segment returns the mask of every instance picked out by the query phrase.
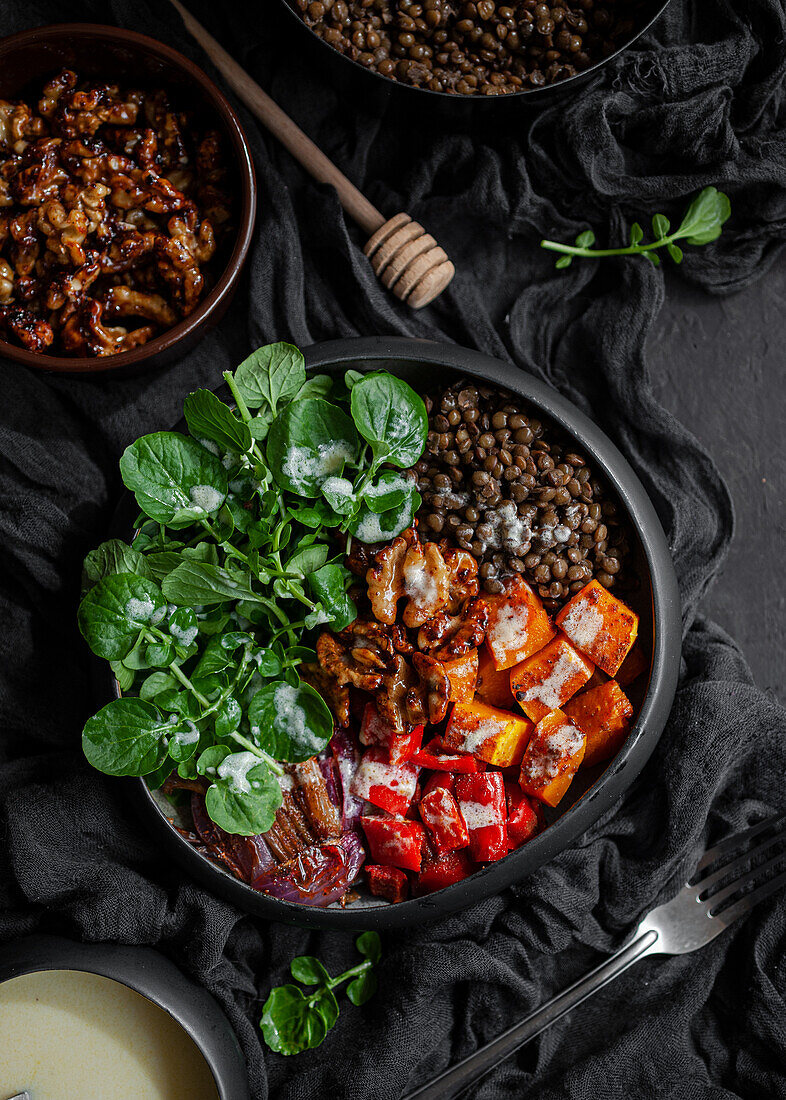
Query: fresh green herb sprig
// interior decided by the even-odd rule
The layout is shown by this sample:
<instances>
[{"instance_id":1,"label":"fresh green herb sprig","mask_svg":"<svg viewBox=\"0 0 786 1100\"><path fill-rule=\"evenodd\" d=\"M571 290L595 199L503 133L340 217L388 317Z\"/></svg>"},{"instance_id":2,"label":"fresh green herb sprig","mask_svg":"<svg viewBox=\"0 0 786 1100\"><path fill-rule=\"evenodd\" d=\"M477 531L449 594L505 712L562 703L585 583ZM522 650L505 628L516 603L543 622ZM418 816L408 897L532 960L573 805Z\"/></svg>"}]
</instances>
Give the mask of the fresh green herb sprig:
<instances>
[{"instance_id":1,"label":"fresh green herb sprig","mask_svg":"<svg viewBox=\"0 0 786 1100\"><path fill-rule=\"evenodd\" d=\"M555 268L562 269L569 267L574 257L591 258L632 255L640 256L657 266L661 263L656 251L664 248L675 263L682 263L683 251L676 242L681 240L690 245L704 245L718 238L721 234L723 225L731 213L730 202L727 196L713 187L707 187L693 200L676 230L672 231L669 220L664 214L655 214L652 220L653 241L645 242L643 228L637 221L632 224L630 230L630 244L624 247L604 249L591 248L596 239L592 230L585 230L577 236L574 247L545 239L540 242L542 248L562 254L555 264Z\"/></svg>"},{"instance_id":2,"label":"fresh green herb sprig","mask_svg":"<svg viewBox=\"0 0 786 1100\"><path fill-rule=\"evenodd\" d=\"M317 690L301 680L299 668L316 659L308 635L323 623L341 631L358 614L348 591L353 576L343 564L346 538L353 534L366 543L392 537L411 524L420 500L413 483L398 471L415 463L425 447L427 420L424 402L405 383L385 373L349 374L343 383L324 375L307 378L303 355L290 344L278 343L259 349L225 378L235 407L202 389L185 398L185 417L190 435L166 431L143 436L127 448L120 461L122 478L141 511L132 545L113 539L90 552L85 561L78 624L92 651L109 662L123 694L87 721L82 745L89 762L106 774L144 776L154 789L176 768L181 779L207 778L206 808L212 819L228 832L250 836L270 829L281 800L281 762L303 761L322 751L332 734L333 718Z\"/></svg>"},{"instance_id":3,"label":"fresh green herb sprig","mask_svg":"<svg viewBox=\"0 0 786 1100\"><path fill-rule=\"evenodd\" d=\"M345 992L354 1005L362 1005L373 996L377 988L377 980L373 970L381 955L380 939L376 932L365 932L356 939L356 948L365 960L332 979L319 959L312 956L301 956L292 960L290 967L292 977L303 985L317 988L306 993L297 985L289 984L273 988L265 1003L260 1024L264 1039L270 1049L284 1055L294 1055L320 1045L328 1032L336 1023L339 1013L339 1006L333 990L346 981L351 981Z\"/></svg>"}]
</instances>

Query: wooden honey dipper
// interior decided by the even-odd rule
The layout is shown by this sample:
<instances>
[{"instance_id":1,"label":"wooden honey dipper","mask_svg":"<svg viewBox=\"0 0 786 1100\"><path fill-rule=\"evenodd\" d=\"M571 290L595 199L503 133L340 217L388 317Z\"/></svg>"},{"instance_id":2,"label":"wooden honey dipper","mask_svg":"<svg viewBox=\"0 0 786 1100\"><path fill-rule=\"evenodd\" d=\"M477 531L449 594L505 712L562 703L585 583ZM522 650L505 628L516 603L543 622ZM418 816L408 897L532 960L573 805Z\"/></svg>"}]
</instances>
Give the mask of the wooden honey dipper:
<instances>
[{"instance_id":1,"label":"wooden honey dipper","mask_svg":"<svg viewBox=\"0 0 786 1100\"><path fill-rule=\"evenodd\" d=\"M405 212L388 219L367 199L187 10L179 0L169 0L179 12L187 29L202 47L237 95L257 118L290 152L316 180L333 185L345 212L370 236L363 250L383 285L413 308L419 309L433 301L447 286L455 273L454 266L436 240Z\"/></svg>"}]
</instances>

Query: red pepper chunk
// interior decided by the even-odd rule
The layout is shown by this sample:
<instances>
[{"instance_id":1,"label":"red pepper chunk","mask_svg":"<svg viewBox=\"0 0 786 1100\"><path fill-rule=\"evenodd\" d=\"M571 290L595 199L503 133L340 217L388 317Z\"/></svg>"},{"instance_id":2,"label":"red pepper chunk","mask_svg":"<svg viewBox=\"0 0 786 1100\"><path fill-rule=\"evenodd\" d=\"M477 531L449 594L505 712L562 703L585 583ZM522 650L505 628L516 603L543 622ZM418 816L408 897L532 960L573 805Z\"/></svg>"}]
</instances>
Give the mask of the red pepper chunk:
<instances>
[{"instance_id":1,"label":"red pepper chunk","mask_svg":"<svg viewBox=\"0 0 786 1100\"><path fill-rule=\"evenodd\" d=\"M350 789L352 794L371 803L392 814L403 816L407 811L415 793L419 768L408 761L396 764L391 763L386 750L372 747L363 754L360 764L352 780Z\"/></svg>"},{"instance_id":2,"label":"red pepper chunk","mask_svg":"<svg viewBox=\"0 0 786 1100\"><path fill-rule=\"evenodd\" d=\"M412 757L413 762L423 767L431 770L467 774L486 770L486 764L468 752L457 753L446 749L443 739L439 737L433 737L429 743Z\"/></svg>"},{"instance_id":3,"label":"red pepper chunk","mask_svg":"<svg viewBox=\"0 0 786 1100\"><path fill-rule=\"evenodd\" d=\"M470 841L466 826L453 795L445 788L435 788L421 800L419 806L420 815L432 837L434 847L440 852L466 847Z\"/></svg>"},{"instance_id":4,"label":"red pepper chunk","mask_svg":"<svg viewBox=\"0 0 786 1100\"><path fill-rule=\"evenodd\" d=\"M361 817L361 823L365 832L371 855L375 863L403 868L407 870L420 871L426 835L423 827L420 823L407 820L376 817Z\"/></svg>"},{"instance_id":5,"label":"red pepper chunk","mask_svg":"<svg viewBox=\"0 0 786 1100\"><path fill-rule=\"evenodd\" d=\"M396 764L410 757L420 749L424 729L422 725L414 727L408 732L398 731L380 717L375 703L369 701L364 710L359 735L360 742L364 745L384 748L388 751L390 762Z\"/></svg>"},{"instance_id":6,"label":"red pepper chunk","mask_svg":"<svg viewBox=\"0 0 786 1100\"><path fill-rule=\"evenodd\" d=\"M456 798L469 833L469 849L471 857L478 862L488 862L502 858L508 851L504 781L502 774L497 771L480 774L459 776L456 781Z\"/></svg>"},{"instance_id":7,"label":"red pepper chunk","mask_svg":"<svg viewBox=\"0 0 786 1100\"><path fill-rule=\"evenodd\" d=\"M475 869L471 863L465 851L461 849L444 853L436 859L424 863L422 871L416 877L413 884L413 894L419 896L437 891L462 880L472 874Z\"/></svg>"},{"instance_id":8,"label":"red pepper chunk","mask_svg":"<svg viewBox=\"0 0 786 1100\"><path fill-rule=\"evenodd\" d=\"M422 797L425 797L435 789L443 788L453 794L455 789L455 775L449 772L435 771L428 779L423 787Z\"/></svg>"},{"instance_id":9,"label":"red pepper chunk","mask_svg":"<svg viewBox=\"0 0 786 1100\"><path fill-rule=\"evenodd\" d=\"M538 806L525 795L517 783L507 782L505 786L507 795L508 817L507 825L509 845L511 849L519 847L539 831L541 824L541 814Z\"/></svg>"},{"instance_id":10,"label":"red pepper chunk","mask_svg":"<svg viewBox=\"0 0 786 1100\"><path fill-rule=\"evenodd\" d=\"M385 898L391 902L397 903L406 899L408 892L408 880L405 872L396 867L380 865L367 865L365 869L369 889L372 895Z\"/></svg>"}]
</instances>

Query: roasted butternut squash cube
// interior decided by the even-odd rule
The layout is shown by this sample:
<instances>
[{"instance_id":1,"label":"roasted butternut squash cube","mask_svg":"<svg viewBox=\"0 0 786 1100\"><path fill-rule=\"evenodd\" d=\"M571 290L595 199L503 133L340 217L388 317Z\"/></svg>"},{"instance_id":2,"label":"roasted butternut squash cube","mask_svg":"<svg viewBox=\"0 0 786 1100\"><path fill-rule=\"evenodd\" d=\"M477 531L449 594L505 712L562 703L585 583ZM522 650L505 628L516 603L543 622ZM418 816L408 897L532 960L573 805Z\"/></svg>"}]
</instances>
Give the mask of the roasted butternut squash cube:
<instances>
[{"instance_id":1,"label":"roasted butternut squash cube","mask_svg":"<svg viewBox=\"0 0 786 1100\"><path fill-rule=\"evenodd\" d=\"M455 704L444 737L445 745L456 750L473 753L477 758L497 767L510 767L519 763L533 729L533 724L519 715L498 709L474 700L471 704Z\"/></svg>"},{"instance_id":2,"label":"roasted butternut squash cube","mask_svg":"<svg viewBox=\"0 0 786 1100\"><path fill-rule=\"evenodd\" d=\"M536 593L520 576L509 581L505 592L495 596L485 597L488 608L488 625L486 633L486 644L498 670L509 668L530 656L542 648L553 638L555 633L548 615Z\"/></svg>"},{"instance_id":3,"label":"roasted butternut squash cube","mask_svg":"<svg viewBox=\"0 0 786 1100\"><path fill-rule=\"evenodd\" d=\"M533 722L538 722L551 711L558 709L588 682L594 671L594 665L577 650L564 635L560 634L540 651L511 669L510 676L511 690L520 707Z\"/></svg>"},{"instance_id":4,"label":"roasted butternut squash cube","mask_svg":"<svg viewBox=\"0 0 786 1100\"><path fill-rule=\"evenodd\" d=\"M610 593L597 581L593 579L558 612L556 622L578 650L591 660L610 676L614 677L637 638L638 616L621 601Z\"/></svg>"},{"instance_id":5,"label":"roasted butternut squash cube","mask_svg":"<svg viewBox=\"0 0 786 1100\"><path fill-rule=\"evenodd\" d=\"M522 760L519 784L524 794L535 798L553 807L557 805L566 792L584 756L586 737L578 725L561 710L555 710L542 719L535 728Z\"/></svg>"},{"instance_id":6,"label":"roasted butternut squash cube","mask_svg":"<svg viewBox=\"0 0 786 1100\"><path fill-rule=\"evenodd\" d=\"M486 704L506 710L513 710L515 706L515 700L510 687L510 674L508 669L497 670L493 659L485 646L479 653L479 664L476 691L475 696Z\"/></svg>"},{"instance_id":7,"label":"roasted butternut squash cube","mask_svg":"<svg viewBox=\"0 0 786 1100\"><path fill-rule=\"evenodd\" d=\"M465 655L442 663L450 684L449 701L465 703L471 702L474 696L478 677L479 658L477 649L473 649Z\"/></svg>"},{"instance_id":8,"label":"roasted butternut squash cube","mask_svg":"<svg viewBox=\"0 0 786 1100\"><path fill-rule=\"evenodd\" d=\"M615 677L618 684L622 687L628 686L648 670L650 663L640 642L636 642L624 660Z\"/></svg>"},{"instance_id":9,"label":"roasted butternut squash cube","mask_svg":"<svg viewBox=\"0 0 786 1100\"><path fill-rule=\"evenodd\" d=\"M583 766L591 766L614 756L619 750L627 737L633 712L632 706L616 681L610 680L602 685L575 696L565 707L565 712L580 728L586 736L586 746L583 762Z\"/></svg>"}]
</instances>

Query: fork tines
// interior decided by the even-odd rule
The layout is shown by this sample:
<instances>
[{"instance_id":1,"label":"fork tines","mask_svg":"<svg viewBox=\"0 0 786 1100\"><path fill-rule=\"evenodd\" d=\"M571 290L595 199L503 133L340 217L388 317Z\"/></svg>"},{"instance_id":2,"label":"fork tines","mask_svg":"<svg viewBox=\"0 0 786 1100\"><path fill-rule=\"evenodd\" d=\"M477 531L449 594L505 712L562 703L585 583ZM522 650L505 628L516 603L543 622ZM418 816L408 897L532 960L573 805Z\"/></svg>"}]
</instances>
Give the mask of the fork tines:
<instances>
[{"instance_id":1,"label":"fork tines","mask_svg":"<svg viewBox=\"0 0 786 1100\"><path fill-rule=\"evenodd\" d=\"M697 900L709 902L709 914L728 925L748 911L758 902L769 896L786 883L786 813L765 820L724 840L707 851L697 866L696 872L690 881L698 890ZM701 874L738 849L743 849L740 855L706 875ZM773 850L764 862L755 862L771 849ZM785 864L784 869L773 877L773 873L780 864ZM750 841L760 837L754 847L750 847Z\"/></svg>"}]
</instances>

